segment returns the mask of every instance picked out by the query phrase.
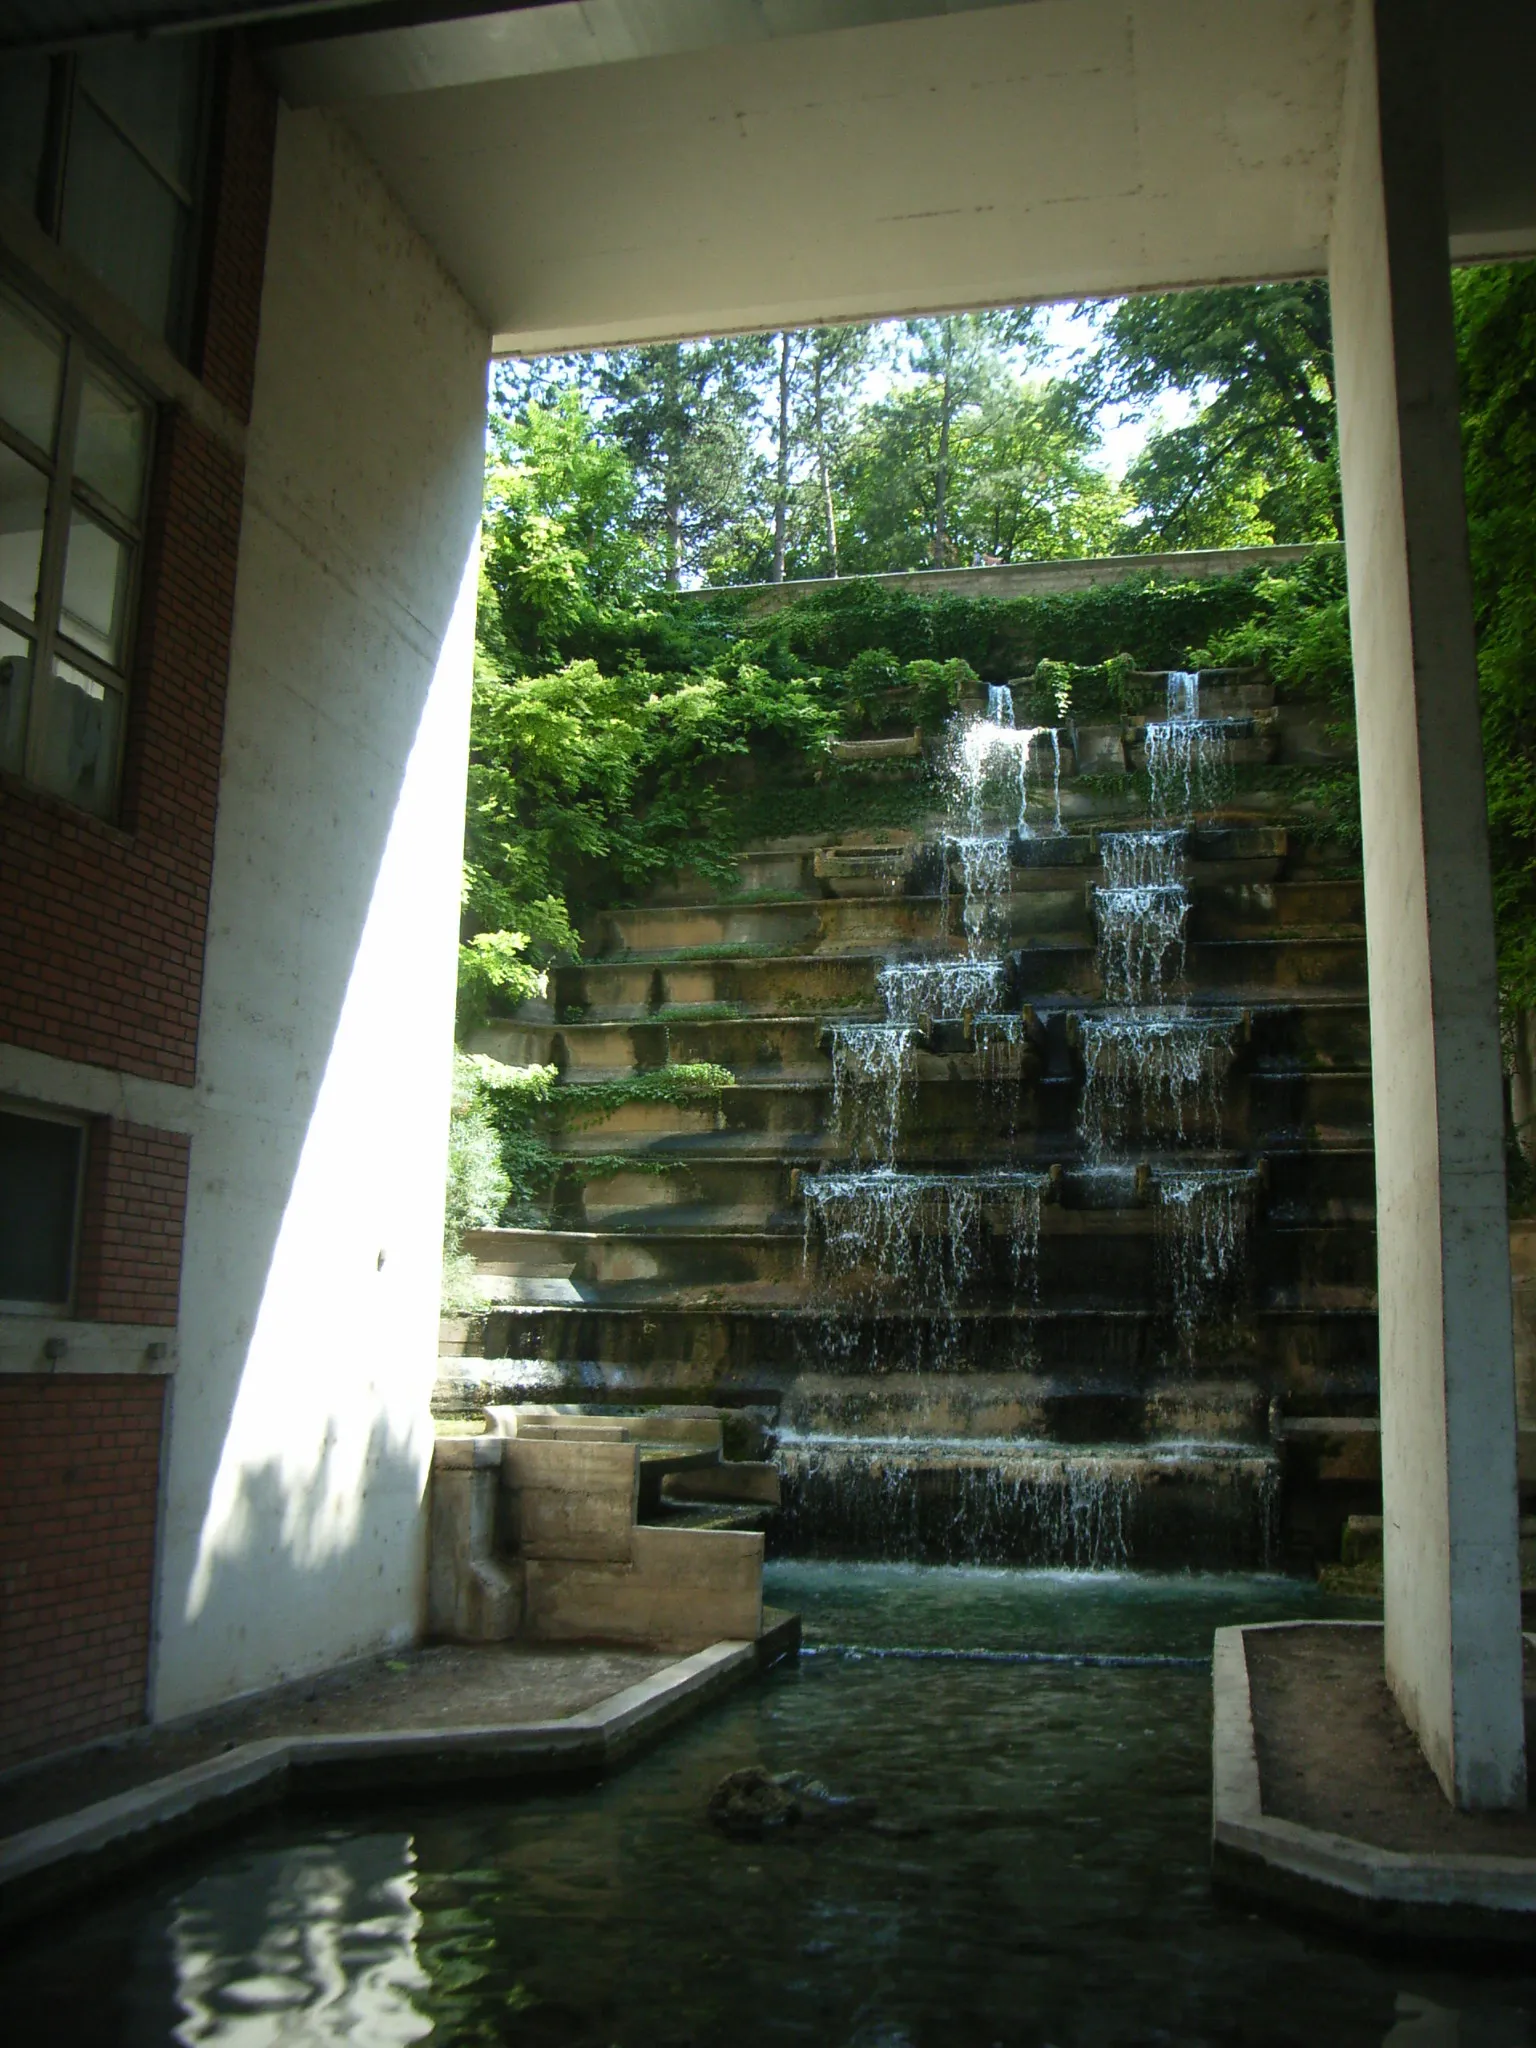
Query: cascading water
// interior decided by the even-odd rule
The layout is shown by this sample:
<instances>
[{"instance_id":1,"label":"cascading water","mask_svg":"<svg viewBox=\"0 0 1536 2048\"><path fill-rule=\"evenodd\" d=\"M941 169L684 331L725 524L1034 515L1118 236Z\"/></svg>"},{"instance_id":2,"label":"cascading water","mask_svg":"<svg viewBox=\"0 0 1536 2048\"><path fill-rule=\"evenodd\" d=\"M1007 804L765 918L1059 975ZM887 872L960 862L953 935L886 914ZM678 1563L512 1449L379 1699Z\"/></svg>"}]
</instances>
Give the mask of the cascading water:
<instances>
[{"instance_id":1,"label":"cascading water","mask_svg":"<svg viewBox=\"0 0 1536 2048\"><path fill-rule=\"evenodd\" d=\"M1096 1162L1138 1143L1152 1144L1220 1143L1225 1081L1235 1055L1236 1021L1222 1016L1125 1008L1114 1013L1081 1017L1078 1028L1085 1075L1079 1124L1085 1150Z\"/></svg>"},{"instance_id":2,"label":"cascading water","mask_svg":"<svg viewBox=\"0 0 1536 2048\"><path fill-rule=\"evenodd\" d=\"M960 959L889 963L880 970L877 984L889 1018L910 1025L924 1017L955 1018L969 1012L976 1016L993 1009L1002 999L1005 986L1004 963L996 957L982 960Z\"/></svg>"},{"instance_id":3,"label":"cascading water","mask_svg":"<svg viewBox=\"0 0 1536 2048\"><path fill-rule=\"evenodd\" d=\"M1027 832L1032 750L1049 728L1016 728L1011 689L990 685L987 718L968 722L950 760L962 825L941 835L943 922L947 925L951 858L959 869L965 957L889 962L878 975L884 1022L835 1025L832 1033L833 1111L847 1168L804 1179L804 1268L814 1274L825 1309L823 1341L843 1350L837 1319L891 1305L919 1309L932 1355L943 1357L953 1344L962 1294L984 1283L1032 1296L1046 1174L1002 1171L905 1172L898 1165L903 1114L911 1094L920 1031L932 1021L964 1020L968 1044L1003 1129L1014 1125L1023 1043L1022 1018L1000 1014L1007 979L996 941L1012 881L1010 834ZM1014 817L1009 829L987 830L999 789L1006 787ZM1060 741L1051 730L1053 812L1059 829Z\"/></svg>"},{"instance_id":4,"label":"cascading water","mask_svg":"<svg viewBox=\"0 0 1536 2048\"><path fill-rule=\"evenodd\" d=\"M910 1022L838 1024L832 1033L833 1115L853 1157L889 1166L896 1154L903 1100L912 1080L914 1027Z\"/></svg>"},{"instance_id":5,"label":"cascading water","mask_svg":"<svg viewBox=\"0 0 1536 2048\"><path fill-rule=\"evenodd\" d=\"M791 1547L803 1529L813 1548L871 1558L997 1563L1018 1562L1076 1570L1112 1570L1129 1562L1129 1529L1151 1460L1118 1460L1001 1440L832 1437L798 1438L789 1432L779 1440L778 1458L787 1482L784 1520Z\"/></svg>"},{"instance_id":6,"label":"cascading water","mask_svg":"<svg viewBox=\"0 0 1536 2048\"><path fill-rule=\"evenodd\" d=\"M1227 798L1231 783L1231 744L1228 724L1220 719L1201 719L1199 674L1177 671L1168 673L1166 719L1147 722L1145 729L1146 762L1153 813L1163 818L1191 820L1198 811L1212 808Z\"/></svg>"},{"instance_id":7,"label":"cascading water","mask_svg":"<svg viewBox=\"0 0 1536 2048\"><path fill-rule=\"evenodd\" d=\"M921 1299L943 1325L951 1322L959 1297L986 1260L988 1242L1000 1244L1013 1287L1033 1294L1043 1196L1049 1177L1035 1172L910 1173L884 1168L871 1173L825 1173L803 1183L805 1216L804 1261L807 1271L815 1263L824 1282L841 1283L844 1298L875 1307L898 1288L903 1299Z\"/></svg>"},{"instance_id":8,"label":"cascading water","mask_svg":"<svg viewBox=\"0 0 1536 2048\"><path fill-rule=\"evenodd\" d=\"M1094 892L1100 968L1108 1001L1130 1004L1160 1003L1166 983L1182 978L1185 964L1185 934L1191 899L1182 875L1183 831L1157 830L1137 833L1105 833L1099 840L1107 881Z\"/></svg>"},{"instance_id":9,"label":"cascading water","mask_svg":"<svg viewBox=\"0 0 1536 2048\"><path fill-rule=\"evenodd\" d=\"M1259 1175L1251 1169L1208 1169L1160 1174L1156 1178L1159 1263L1163 1281L1171 1294L1176 1320L1183 1335L1231 1305L1231 1297L1242 1276L1259 1186Z\"/></svg>"},{"instance_id":10,"label":"cascading water","mask_svg":"<svg viewBox=\"0 0 1536 2048\"><path fill-rule=\"evenodd\" d=\"M1190 898L1182 871L1188 826L1227 775L1231 749L1224 723L1201 718L1199 674L1175 671L1167 676L1165 721L1148 720L1145 730L1152 812L1164 822L1140 831L1101 834L1099 845L1106 880L1094 893L1098 966L1108 1009L1076 1020L1084 1074L1078 1131L1088 1158L1102 1163L1134 1146L1221 1146L1226 1081L1236 1052L1237 1018L1165 1005L1165 995L1185 976ZM1256 1177L1249 1171L1190 1165L1156 1176L1158 1273L1186 1350L1197 1322L1230 1298L1241 1276L1255 1200Z\"/></svg>"},{"instance_id":11,"label":"cascading water","mask_svg":"<svg viewBox=\"0 0 1536 2048\"><path fill-rule=\"evenodd\" d=\"M952 821L941 834L941 931L951 931L951 887L959 888L964 956L886 963L877 977L884 1019L833 1028L833 1099L841 1162L801 1179L804 1272L819 1307L819 1355L868 1378L835 1420L798 1432L791 1417L777 1449L786 1484L785 1531L792 1547L850 1548L860 1555L998 1558L1091 1569L1126 1563L1152 1476L1200 1486L1204 1459L1239 1456L1238 1448L1179 1443L1072 1450L1020 1434L992 1441L953 1436L954 1394L916 1396L938 1426L931 1434L878 1434L902 1423L904 1393L882 1419L879 1387L933 1370L936 1386L955 1387L980 1358L1033 1356L1044 1206L1066 1186L1061 1173L985 1167L914 1169L902 1157L920 1069L945 1085L975 1079L987 1144L1010 1143L1018 1132L1024 1080L1051 1056L1044 1027L1032 1010L1003 1010L1010 977L1002 952L1014 884L1012 840L1061 832L1060 739L1052 728L1017 727L1011 689L989 685L986 718L968 721L951 750ZM1200 717L1199 676L1170 675L1166 718L1146 724L1154 823L1098 836L1103 879L1091 894L1104 1003L1074 1020L1083 1074L1071 1199L1076 1209L1151 1210L1156 1284L1186 1362L1197 1330L1236 1304L1260 1182L1254 1170L1201 1159L1222 1148L1225 1091L1242 1027L1238 1013L1193 1009L1175 999L1186 974L1191 898L1185 874L1192 825L1231 756L1225 726ZM1050 822L1031 828L1030 803L1046 774L1049 750ZM987 1334L1000 1298L1025 1315Z\"/></svg>"}]
</instances>

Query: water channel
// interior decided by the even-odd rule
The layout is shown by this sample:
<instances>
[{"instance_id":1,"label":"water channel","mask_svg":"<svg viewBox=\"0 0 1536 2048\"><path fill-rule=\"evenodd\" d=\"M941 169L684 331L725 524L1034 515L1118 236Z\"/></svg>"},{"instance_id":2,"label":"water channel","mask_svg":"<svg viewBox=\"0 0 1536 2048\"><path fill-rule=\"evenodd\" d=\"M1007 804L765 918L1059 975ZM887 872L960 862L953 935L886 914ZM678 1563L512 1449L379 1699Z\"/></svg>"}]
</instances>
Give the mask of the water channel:
<instances>
[{"instance_id":1,"label":"water channel","mask_svg":"<svg viewBox=\"0 0 1536 2048\"><path fill-rule=\"evenodd\" d=\"M1365 1611L1288 1580L783 1563L770 1568L768 1597L805 1615L808 1655L734 1697L604 1784L516 1798L483 1796L299 1817L249 1833L34 1929L0 1963L0 2000L10 2039L132 2048L507 2043L543 2048L740 2048L797 2041L823 2048L1069 2048L1069 2044L1391 2044L1391 2048L1513 2048L1536 2041L1536 1976L1371 1954L1219 1901L1208 1883L1210 1635L1223 1622ZM723 1773L757 1762L876 1800L875 1824L731 1841L708 1826L705 1802Z\"/></svg>"}]
</instances>

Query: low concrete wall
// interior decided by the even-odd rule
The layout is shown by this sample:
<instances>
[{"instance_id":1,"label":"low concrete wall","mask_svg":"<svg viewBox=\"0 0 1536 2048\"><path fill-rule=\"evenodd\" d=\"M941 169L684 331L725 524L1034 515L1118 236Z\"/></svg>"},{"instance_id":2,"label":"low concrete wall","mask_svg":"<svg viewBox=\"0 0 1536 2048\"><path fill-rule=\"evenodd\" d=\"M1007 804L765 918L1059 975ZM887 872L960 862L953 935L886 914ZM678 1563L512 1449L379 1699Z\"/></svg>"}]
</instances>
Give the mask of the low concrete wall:
<instances>
[{"instance_id":1,"label":"low concrete wall","mask_svg":"<svg viewBox=\"0 0 1536 2048\"><path fill-rule=\"evenodd\" d=\"M858 580L924 597L958 596L1000 599L1063 594L1137 579L1154 573L1170 580L1221 578L1255 569L1288 567L1306 559L1323 543L1121 555L1065 560L1033 561L995 566L883 573L861 578L817 578L735 587L738 594L750 595L757 610L771 609ZM702 598L720 595L718 588L681 594Z\"/></svg>"}]
</instances>

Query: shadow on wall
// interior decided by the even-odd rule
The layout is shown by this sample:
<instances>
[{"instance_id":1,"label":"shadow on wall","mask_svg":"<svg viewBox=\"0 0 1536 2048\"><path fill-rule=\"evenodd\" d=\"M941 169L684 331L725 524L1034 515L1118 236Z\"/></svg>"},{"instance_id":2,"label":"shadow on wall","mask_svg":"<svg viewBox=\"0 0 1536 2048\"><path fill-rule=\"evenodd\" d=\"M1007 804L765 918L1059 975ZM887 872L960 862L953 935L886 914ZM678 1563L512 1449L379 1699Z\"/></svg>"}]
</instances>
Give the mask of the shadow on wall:
<instances>
[{"instance_id":1,"label":"shadow on wall","mask_svg":"<svg viewBox=\"0 0 1536 2048\"><path fill-rule=\"evenodd\" d=\"M404 1642L417 1633L414 1606L424 1574L424 1519L419 1516L421 1458L414 1436L396 1437L383 1419L375 1419L359 1440L348 1438L332 1421L294 1416L295 1438L307 1442L311 1426L322 1432L307 1474L276 1458L242 1467L217 1529L202 1549L189 1599L190 1615L246 1616L278 1609L293 1642L323 1641L332 1646L328 1662L378 1644L377 1631L356 1631L356 1615L337 1603L333 1584L337 1565L362 1562L380 1593L400 1604L404 1619L385 1639ZM232 1661L227 1670L208 1669L220 1694L242 1690L240 1664ZM416 1539L402 1551L398 1526L404 1516ZM244 1632L230 1645L232 1658L239 1659ZM401 1584L385 1582L405 1567Z\"/></svg>"}]
</instances>

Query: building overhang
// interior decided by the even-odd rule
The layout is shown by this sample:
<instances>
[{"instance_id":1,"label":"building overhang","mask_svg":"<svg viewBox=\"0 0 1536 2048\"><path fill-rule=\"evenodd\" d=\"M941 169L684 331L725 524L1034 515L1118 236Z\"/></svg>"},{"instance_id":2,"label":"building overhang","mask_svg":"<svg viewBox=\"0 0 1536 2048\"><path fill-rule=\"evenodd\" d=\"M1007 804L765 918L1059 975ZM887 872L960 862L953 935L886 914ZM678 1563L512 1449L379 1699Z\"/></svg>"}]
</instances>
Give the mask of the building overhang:
<instances>
[{"instance_id":1,"label":"building overhang","mask_svg":"<svg viewBox=\"0 0 1536 2048\"><path fill-rule=\"evenodd\" d=\"M527 353L714 332L1322 273L1325 268L1352 0L545 0L495 9L428 0L224 0L223 17L250 21L290 106L330 108L350 128L506 352ZM1443 78L1451 255L1458 260L1536 254L1536 12L1523 0L1461 0L1445 13ZM212 0L69 0L65 14L188 26L212 12Z\"/></svg>"}]
</instances>

